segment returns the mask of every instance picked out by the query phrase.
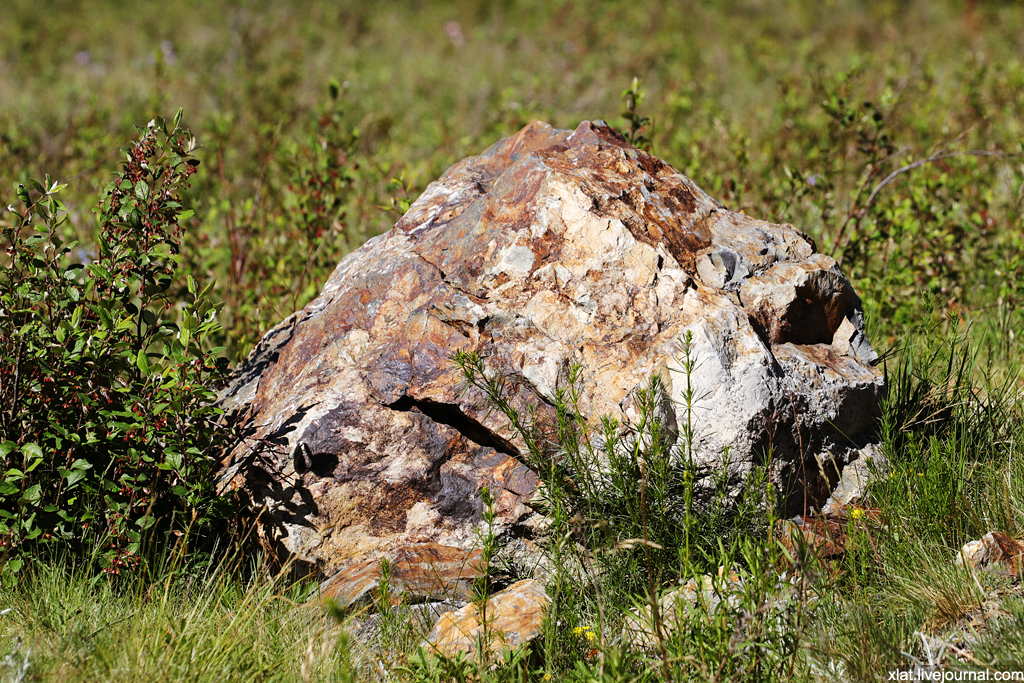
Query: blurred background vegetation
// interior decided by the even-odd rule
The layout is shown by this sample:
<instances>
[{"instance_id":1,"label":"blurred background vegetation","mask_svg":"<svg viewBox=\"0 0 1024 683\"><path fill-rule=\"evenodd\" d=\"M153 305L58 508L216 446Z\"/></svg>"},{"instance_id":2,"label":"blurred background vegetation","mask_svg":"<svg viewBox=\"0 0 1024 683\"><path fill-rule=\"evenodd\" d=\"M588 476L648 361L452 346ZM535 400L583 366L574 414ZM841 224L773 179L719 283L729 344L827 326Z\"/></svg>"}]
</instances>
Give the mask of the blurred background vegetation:
<instances>
[{"instance_id":1,"label":"blurred background vegetation","mask_svg":"<svg viewBox=\"0 0 1024 683\"><path fill-rule=\"evenodd\" d=\"M637 76L646 95L640 104L653 150L731 208L777 222L792 222L838 260L866 301L872 340L884 348L912 324L967 317L997 341L1003 363L1016 357L1024 279L1022 205L1024 111L1024 14L1017 3L940 0L724 0L717 2L479 0L366 2L183 0L139 1L5 0L0 32L0 183L5 206L14 199L14 185L48 173L69 185L70 226L81 240L77 257L88 261L98 224L91 210L136 125L185 107L185 122L199 138L202 165L185 202L197 211L189 224L181 263L201 282L217 281L212 296L223 304L221 340L232 362L245 355L264 331L314 296L341 256L392 225L404 207L449 165L538 118L569 129L584 119L602 118L624 128L622 93ZM891 173L932 156L940 157L904 172L870 196Z\"/></svg>"}]
</instances>

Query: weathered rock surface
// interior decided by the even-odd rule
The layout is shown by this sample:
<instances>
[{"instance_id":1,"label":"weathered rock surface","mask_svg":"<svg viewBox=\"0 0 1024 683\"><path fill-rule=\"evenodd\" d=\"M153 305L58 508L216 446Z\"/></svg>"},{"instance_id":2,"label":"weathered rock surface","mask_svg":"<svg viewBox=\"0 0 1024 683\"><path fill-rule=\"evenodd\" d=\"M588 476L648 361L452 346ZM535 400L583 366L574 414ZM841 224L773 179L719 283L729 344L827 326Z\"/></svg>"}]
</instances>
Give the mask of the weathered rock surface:
<instances>
[{"instance_id":1,"label":"weathered rock surface","mask_svg":"<svg viewBox=\"0 0 1024 683\"><path fill-rule=\"evenodd\" d=\"M340 263L319 297L266 335L220 399L230 421L246 427L248 438L224 459L224 483L242 490L261 514L267 538L326 572L336 595L358 600L378 559L430 548L445 555L444 563L470 564L484 485L496 494L499 530L515 529L531 512L526 504L539 479L519 461L521 445L477 395L461 393L461 375L448 357L458 349L479 351L493 370L513 374L517 402L537 404L543 418L570 362L582 364L582 410L587 418L636 419L635 391L659 373L676 402L686 389L679 339L691 331L698 365L690 378L699 396L695 411L701 437L697 455L712 474L727 448L734 482L771 452L771 472L795 510L823 503L844 466L870 441L883 381L864 333L859 300L835 263L798 230L731 212L664 162L627 144L604 124L584 122L573 132L534 123L479 155L456 164L429 187L391 231L371 240ZM681 406L666 401L667 418L684 418Z\"/></svg>"},{"instance_id":2,"label":"weathered rock surface","mask_svg":"<svg viewBox=\"0 0 1024 683\"><path fill-rule=\"evenodd\" d=\"M465 601L472 596L473 581L484 575L483 554L479 549L466 551L453 547L427 543L412 545L409 549L398 552L391 564L390 580L396 602L409 599L456 600ZM330 599L341 605L357 603L377 589L382 579L382 567L379 559L367 559L347 566L344 572L328 579L320 586L320 599Z\"/></svg>"},{"instance_id":3,"label":"weathered rock surface","mask_svg":"<svg viewBox=\"0 0 1024 683\"><path fill-rule=\"evenodd\" d=\"M542 585L535 580L527 579L516 583L491 597L486 602L486 616L474 602L458 610L442 614L422 645L450 658L459 652L474 653L484 633L483 621L486 617L489 650L498 652L507 647L514 648L532 641L540 634L545 612L549 599Z\"/></svg>"},{"instance_id":4,"label":"weathered rock surface","mask_svg":"<svg viewBox=\"0 0 1024 683\"><path fill-rule=\"evenodd\" d=\"M888 466L888 462L881 450L876 444L869 444L850 465L843 469L840 481L822 507L822 513L828 515L839 512L843 507L853 504L866 502L869 486L879 471L885 471Z\"/></svg>"},{"instance_id":5,"label":"weathered rock surface","mask_svg":"<svg viewBox=\"0 0 1024 683\"><path fill-rule=\"evenodd\" d=\"M969 542L963 546L958 554L956 562L961 566L965 565L973 570L994 569L1005 571L1019 576L1024 568L1024 544L999 531L994 531L988 533L979 540Z\"/></svg>"},{"instance_id":6,"label":"weathered rock surface","mask_svg":"<svg viewBox=\"0 0 1024 683\"><path fill-rule=\"evenodd\" d=\"M851 527L872 529L884 526L881 510L877 508L868 508L854 504L838 504L831 502L827 510L814 517L797 516L788 520L778 520L776 527L776 536L794 560L800 557L802 546L820 559L830 558L843 555L846 551Z\"/></svg>"},{"instance_id":7,"label":"weathered rock surface","mask_svg":"<svg viewBox=\"0 0 1024 683\"><path fill-rule=\"evenodd\" d=\"M713 614L723 599L732 607L738 606L742 590L742 580L734 571L726 577L719 577L718 582L711 575L703 575L690 579L681 586L662 595L658 602L660 624L656 625L651 606L647 605L627 611L623 624L624 641L636 650L654 650L657 645L657 630L660 625L662 638L669 639L679 630L680 622L685 623L686 618L692 616L705 617Z\"/></svg>"},{"instance_id":8,"label":"weathered rock surface","mask_svg":"<svg viewBox=\"0 0 1024 683\"><path fill-rule=\"evenodd\" d=\"M394 606L390 613L377 612L370 614L363 620L356 620L350 623L351 628L350 632L360 644L372 647L387 646L381 639L393 635L395 630L408 631L420 634L429 633L444 614L456 611L466 606L465 601L444 601Z\"/></svg>"}]
</instances>

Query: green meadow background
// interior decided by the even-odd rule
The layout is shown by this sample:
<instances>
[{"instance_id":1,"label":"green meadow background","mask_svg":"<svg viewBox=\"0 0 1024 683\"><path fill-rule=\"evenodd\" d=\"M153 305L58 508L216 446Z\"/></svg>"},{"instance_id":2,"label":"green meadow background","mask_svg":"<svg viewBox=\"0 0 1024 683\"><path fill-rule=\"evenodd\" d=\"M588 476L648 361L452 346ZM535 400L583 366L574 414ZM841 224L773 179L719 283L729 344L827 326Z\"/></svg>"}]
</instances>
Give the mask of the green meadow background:
<instances>
[{"instance_id":1,"label":"green meadow background","mask_svg":"<svg viewBox=\"0 0 1024 683\"><path fill-rule=\"evenodd\" d=\"M842 263L872 312L872 336L884 346L927 310L1011 318L1020 295L1021 177L1019 157L953 156L908 172L880 191L863 218L853 220L873 187L893 171L940 151L1021 154L1024 76L1024 12L1016 2L797 1L671 2L221 2L79 2L7 0L0 30L0 184L13 199L13 184L47 173L72 185L71 223L86 245L95 225L90 209L136 125L184 107L184 121L198 138L203 166L188 198L197 212L186 239L185 267L203 281L215 280L230 357L240 358L263 331L313 296L340 256L394 223L402 207L450 165L538 118L563 128L597 117L624 128L622 93L637 76L652 149L731 208L773 221L794 223Z\"/></svg>"}]
</instances>

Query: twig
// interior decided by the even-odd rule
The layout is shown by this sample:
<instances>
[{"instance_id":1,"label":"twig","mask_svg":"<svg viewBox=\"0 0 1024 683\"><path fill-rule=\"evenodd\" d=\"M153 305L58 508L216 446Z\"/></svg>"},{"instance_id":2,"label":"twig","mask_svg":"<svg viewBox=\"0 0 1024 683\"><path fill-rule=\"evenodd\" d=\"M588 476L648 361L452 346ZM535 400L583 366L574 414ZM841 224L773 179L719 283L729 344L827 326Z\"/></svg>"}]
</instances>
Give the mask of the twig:
<instances>
[{"instance_id":1,"label":"twig","mask_svg":"<svg viewBox=\"0 0 1024 683\"><path fill-rule=\"evenodd\" d=\"M897 157L908 149L910 145L905 145L903 148L869 165L868 171L858 185L854 197L853 208L849 211L839 231L832 244L832 250L834 251L835 245L839 244L844 236L851 221L855 217L860 218L860 209L857 208L857 203L872 177L874 177L880 166ZM842 263L841 254L838 262Z\"/></svg>"},{"instance_id":2,"label":"twig","mask_svg":"<svg viewBox=\"0 0 1024 683\"><path fill-rule=\"evenodd\" d=\"M928 163L948 158L970 155L975 156L984 156L1003 157L1022 156L1019 154L1013 153L997 152L982 150L966 150L966 151L943 153L937 153L930 156L907 165L893 172L878 184L873 190L866 201L863 210L870 206L878 192L902 174L908 172Z\"/></svg>"},{"instance_id":3,"label":"twig","mask_svg":"<svg viewBox=\"0 0 1024 683\"><path fill-rule=\"evenodd\" d=\"M960 156L1022 157L1022 154L982 150L969 150L957 152L951 152L947 151L953 144L961 140L971 131L970 127L942 145L936 152L929 156L911 163L892 172L874 187L864 204L859 206L855 203L848 214L832 245L833 250L841 243L851 221L856 218L858 223L863 216L866 210L873 202L878 193L902 174L938 160ZM907 148L905 147L899 151L887 157L878 163L880 164L901 154ZM865 179L865 183L879 166L875 164L870 174ZM863 190L864 182L857 192L858 198Z\"/></svg>"}]
</instances>

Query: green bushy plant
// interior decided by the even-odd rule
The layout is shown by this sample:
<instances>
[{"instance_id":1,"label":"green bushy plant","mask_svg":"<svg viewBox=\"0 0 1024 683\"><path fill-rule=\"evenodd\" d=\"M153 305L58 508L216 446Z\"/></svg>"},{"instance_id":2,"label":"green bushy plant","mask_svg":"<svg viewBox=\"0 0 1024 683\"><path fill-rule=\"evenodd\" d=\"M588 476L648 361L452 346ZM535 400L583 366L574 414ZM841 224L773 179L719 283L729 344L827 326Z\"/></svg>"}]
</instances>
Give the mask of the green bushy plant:
<instances>
[{"instance_id":1,"label":"green bushy plant","mask_svg":"<svg viewBox=\"0 0 1024 683\"><path fill-rule=\"evenodd\" d=\"M635 394L637 419L623 423L606 416L594 424L583 417L580 365L570 364L552 399L554 423L545 424L534 409L517 405L509 378L490 371L478 354L458 352L452 358L460 366L467 390L479 391L490 407L504 416L511 431L527 449L523 456L542 478L541 510L551 521L544 546L554 574L547 583L551 604L544 654L550 668L575 668L588 671L607 655L620 664L623 656L641 669L614 636L627 609L649 609L656 629L660 663L652 670L672 679L677 654L693 659L694 639L672 640L661 627L676 616L659 613L662 593L690 578L734 566L749 566L750 577L761 575L781 557L777 547L764 534L772 525L770 490L759 471L746 480L743 495L730 501L727 456L719 473L694 462L700 429L693 414L697 396L689 381L682 397L683 424L667 417L676 410L659 375ZM755 666L766 665L769 659L784 668L793 666L794 647L774 648L780 633L776 612L764 608L775 585L773 579L745 598L736 609L702 615L716 629L706 644L740 670L745 652L754 646L766 655ZM681 371L689 377L697 366L690 335L681 339ZM749 641L739 650L729 650L741 630ZM801 620L786 612L783 627ZM589 636L581 650L578 634Z\"/></svg>"},{"instance_id":2,"label":"green bushy plant","mask_svg":"<svg viewBox=\"0 0 1024 683\"><path fill-rule=\"evenodd\" d=\"M462 370L466 385L480 391L491 406L506 416L510 427L527 446L529 463L539 472L545 488L544 503L550 516L565 515L573 536L589 549L616 548L602 557L605 571L613 573L627 591L646 590L648 568L655 567L657 585L678 580L681 566L716 556L720 539L738 538L752 521L754 510L763 509L765 488L754 477L745 488L748 497L732 502L725 500L729 485L727 453L719 472L695 462L694 455L699 428L692 413L696 398L690 390L684 410L688 420L671 429L666 413L675 409L660 375L652 376L649 386L636 391L637 421L626 424L605 416L598 424L587 423L581 404L581 366L570 364L563 384L554 391L555 424L543 425L534 411L520 410L508 397L508 379L489 372L478 355L460 352L453 357ZM692 372L697 362L686 339L682 340L683 372ZM676 567L675 571L659 571L666 567Z\"/></svg>"},{"instance_id":3,"label":"green bushy plant","mask_svg":"<svg viewBox=\"0 0 1024 683\"><path fill-rule=\"evenodd\" d=\"M67 209L58 196L64 186L50 180L17 187L20 207L8 206L10 221L2 227L7 259L0 271L0 452L4 464L0 489L0 536L8 575L43 548L56 545L87 552L91 542L102 542L100 557L106 570L115 573L137 566L145 534L209 531L224 505L213 489L210 445L214 439L211 379L219 370L214 349L206 349L206 339L217 329L216 311L190 276L185 294L174 289L174 277L185 212L178 196L196 170L196 140L180 124L180 110L171 124L155 118L125 150L120 172L104 191L99 207L100 241L95 258L74 262L84 251L61 239Z\"/></svg>"},{"instance_id":4,"label":"green bushy plant","mask_svg":"<svg viewBox=\"0 0 1024 683\"><path fill-rule=\"evenodd\" d=\"M632 145L650 152L652 143L650 133L646 130L651 124L650 117L641 116L638 110L644 98L645 94L641 87L639 78L634 77L629 88L623 91L622 96L625 110L622 114L625 121L629 126L628 130L624 131L624 137Z\"/></svg>"}]
</instances>

